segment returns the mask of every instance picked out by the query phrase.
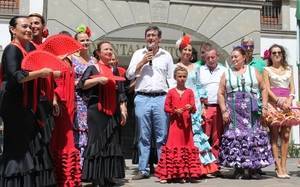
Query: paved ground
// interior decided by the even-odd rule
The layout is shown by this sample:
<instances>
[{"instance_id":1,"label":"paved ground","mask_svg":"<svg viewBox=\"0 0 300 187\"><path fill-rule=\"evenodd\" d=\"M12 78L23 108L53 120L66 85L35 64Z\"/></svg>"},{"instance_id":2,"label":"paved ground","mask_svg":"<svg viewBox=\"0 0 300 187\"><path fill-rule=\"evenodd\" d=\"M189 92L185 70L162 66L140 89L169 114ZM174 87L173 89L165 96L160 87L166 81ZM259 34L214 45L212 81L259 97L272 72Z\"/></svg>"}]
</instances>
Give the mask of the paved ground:
<instances>
[{"instance_id":1,"label":"paved ground","mask_svg":"<svg viewBox=\"0 0 300 187\"><path fill-rule=\"evenodd\" d=\"M147 179L135 181L131 180L133 173L136 169L137 166L131 164L131 160L126 160L127 166L129 168L126 172L126 178L117 186L134 187L152 187L156 186L173 187L197 186L206 187L300 187L300 168L297 168L297 159L288 159L288 165L289 173L292 177L289 179L279 179L275 177L274 165L263 169L266 174L262 179L258 180L242 180L230 179L231 173L232 175L232 170L225 168L221 170L225 177L223 178L206 178L201 180L197 183L190 183L180 184L176 183L168 184L160 184L157 179L158 178L152 177Z\"/></svg>"}]
</instances>

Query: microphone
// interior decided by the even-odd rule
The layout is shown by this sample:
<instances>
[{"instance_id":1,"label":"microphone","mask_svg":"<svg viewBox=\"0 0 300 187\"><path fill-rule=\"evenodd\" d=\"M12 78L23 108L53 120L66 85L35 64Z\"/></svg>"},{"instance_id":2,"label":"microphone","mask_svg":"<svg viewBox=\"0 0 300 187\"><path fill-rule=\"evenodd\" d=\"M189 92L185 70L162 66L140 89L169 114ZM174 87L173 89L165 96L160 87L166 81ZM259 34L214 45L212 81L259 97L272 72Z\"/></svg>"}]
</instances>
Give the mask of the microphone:
<instances>
[{"instance_id":1,"label":"microphone","mask_svg":"<svg viewBox=\"0 0 300 187\"><path fill-rule=\"evenodd\" d=\"M152 52L153 50L153 44L150 44L147 46L148 52ZM152 66L152 60L149 60L149 66Z\"/></svg>"},{"instance_id":2,"label":"microphone","mask_svg":"<svg viewBox=\"0 0 300 187\"><path fill-rule=\"evenodd\" d=\"M152 60L150 60L149 63L150 66L152 66ZM149 48L148 51L151 52L152 50L152 48Z\"/></svg>"}]
</instances>

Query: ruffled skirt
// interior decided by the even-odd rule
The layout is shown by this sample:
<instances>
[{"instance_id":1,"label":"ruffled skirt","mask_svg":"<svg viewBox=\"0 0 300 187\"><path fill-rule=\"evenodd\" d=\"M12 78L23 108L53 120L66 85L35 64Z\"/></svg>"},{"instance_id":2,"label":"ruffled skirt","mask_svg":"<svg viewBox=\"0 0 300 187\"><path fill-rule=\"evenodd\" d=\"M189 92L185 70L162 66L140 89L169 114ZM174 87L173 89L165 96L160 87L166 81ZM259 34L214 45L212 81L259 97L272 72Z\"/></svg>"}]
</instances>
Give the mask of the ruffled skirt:
<instances>
[{"instance_id":1,"label":"ruffled skirt","mask_svg":"<svg viewBox=\"0 0 300 187\"><path fill-rule=\"evenodd\" d=\"M300 123L300 108L293 108L289 111L284 111L282 110L273 103L268 103L268 113L265 119L265 123L266 122L268 126L278 126L276 127L285 126L292 126L299 125Z\"/></svg>"},{"instance_id":2,"label":"ruffled skirt","mask_svg":"<svg viewBox=\"0 0 300 187\"><path fill-rule=\"evenodd\" d=\"M47 147L42 138L39 127L32 112L21 107L14 106L13 102L8 101L10 105L3 114L4 128L4 149L3 154L0 159L0 187L29 187L52 186L56 185L53 169L52 161Z\"/></svg>"},{"instance_id":3,"label":"ruffled skirt","mask_svg":"<svg viewBox=\"0 0 300 187\"><path fill-rule=\"evenodd\" d=\"M120 136L119 132L120 128L114 116L109 116L103 113L98 111L97 104L94 104L88 107L88 125L89 127L88 144L84 153L83 174L82 178L87 181L93 182L95 184L104 185L108 185L107 181L108 183L113 178L125 178L125 163L122 152L120 144Z\"/></svg>"},{"instance_id":4,"label":"ruffled skirt","mask_svg":"<svg viewBox=\"0 0 300 187\"><path fill-rule=\"evenodd\" d=\"M238 129L231 129L226 131L222 137L221 148L220 157L219 155L220 164L226 167L238 168L249 169L257 169L266 167L270 165L274 162L269 141L268 133L264 130L258 129L250 129L247 131L241 131Z\"/></svg>"},{"instance_id":5,"label":"ruffled skirt","mask_svg":"<svg viewBox=\"0 0 300 187\"><path fill-rule=\"evenodd\" d=\"M178 146L179 147L171 147L163 146L161 152L161 156L158 164L155 170L155 176L159 178L161 180L184 179L191 178L196 179L200 177L203 173L204 170L205 172L204 166L200 164L198 148L194 147L195 146L191 147L186 146L182 147Z\"/></svg>"},{"instance_id":6,"label":"ruffled skirt","mask_svg":"<svg viewBox=\"0 0 300 187\"><path fill-rule=\"evenodd\" d=\"M39 101L37 110L38 108L37 114L41 128L40 129L43 141L44 141L44 143L48 145L50 142L53 129L55 125L54 119L52 115L52 108L49 102L50 101L44 100L40 101Z\"/></svg>"},{"instance_id":7,"label":"ruffled skirt","mask_svg":"<svg viewBox=\"0 0 300 187\"><path fill-rule=\"evenodd\" d=\"M74 187L81 186L81 171L80 158L80 154L79 150L75 147L74 140L73 129L73 125L70 119L68 112L63 108L59 117L55 117L55 121L56 123L53 132L51 140L51 152L52 156L55 166L55 170L56 178L58 186L70 187Z\"/></svg>"},{"instance_id":8,"label":"ruffled skirt","mask_svg":"<svg viewBox=\"0 0 300 187\"><path fill-rule=\"evenodd\" d=\"M201 123L202 119L200 113L197 111L196 113L192 115L192 126L194 145L198 148L199 152L199 157L202 164L202 174L206 174L213 173L219 170L218 168L219 168L218 164L216 163L216 159L214 155L213 155L211 151L211 147L208 141L209 138L207 136L204 132L202 128Z\"/></svg>"},{"instance_id":9,"label":"ruffled skirt","mask_svg":"<svg viewBox=\"0 0 300 187\"><path fill-rule=\"evenodd\" d=\"M228 95L227 100L227 108L229 109L230 117L230 123L225 129L225 131L222 137L221 146L221 151L219 157L220 164L226 167L232 167L248 169L257 169L265 167L271 165L273 162L273 158L270 144L268 135L265 129L261 125L257 108L258 104L255 98L257 96L246 92L238 92L233 94Z\"/></svg>"}]
</instances>

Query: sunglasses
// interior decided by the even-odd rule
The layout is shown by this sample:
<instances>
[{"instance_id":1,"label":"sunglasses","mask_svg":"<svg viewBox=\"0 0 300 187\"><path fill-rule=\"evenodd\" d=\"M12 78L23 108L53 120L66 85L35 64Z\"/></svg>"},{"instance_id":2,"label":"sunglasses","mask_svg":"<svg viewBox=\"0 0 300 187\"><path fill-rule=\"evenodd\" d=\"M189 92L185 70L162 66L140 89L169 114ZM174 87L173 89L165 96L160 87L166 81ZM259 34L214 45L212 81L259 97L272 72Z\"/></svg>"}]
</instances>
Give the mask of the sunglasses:
<instances>
[{"instance_id":1,"label":"sunglasses","mask_svg":"<svg viewBox=\"0 0 300 187\"><path fill-rule=\"evenodd\" d=\"M242 45L245 49L249 49L247 48L253 49L254 47L254 45Z\"/></svg>"},{"instance_id":2,"label":"sunglasses","mask_svg":"<svg viewBox=\"0 0 300 187\"><path fill-rule=\"evenodd\" d=\"M277 55L275 54L281 55L283 53L280 51L276 51L272 52L272 55Z\"/></svg>"}]
</instances>

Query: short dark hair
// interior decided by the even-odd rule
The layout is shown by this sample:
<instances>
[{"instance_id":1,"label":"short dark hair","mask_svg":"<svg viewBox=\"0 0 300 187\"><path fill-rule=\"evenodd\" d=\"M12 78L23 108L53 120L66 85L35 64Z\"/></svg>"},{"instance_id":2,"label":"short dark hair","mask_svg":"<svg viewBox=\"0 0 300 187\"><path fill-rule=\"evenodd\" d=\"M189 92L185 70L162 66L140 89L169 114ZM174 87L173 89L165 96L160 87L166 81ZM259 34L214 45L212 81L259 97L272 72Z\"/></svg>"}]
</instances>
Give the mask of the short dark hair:
<instances>
[{"instance_id":1,"label":"short dark hair","mask_svg":"<svg viewBox=\"0 0 300 187\"><path fill-rule=\"evenodd\" d=\"M108 41L104 41L106 40L99 42L97 45L97 50L100 51L101 50L101 46L105 43L107 43L111 45L112 45L112 43Z\"/></svg>"},{"instance_id":2,"label":"short dark hair","mask_svg":"<svg viewBox=\"0 0 300 187\"><path fill-rule=\"evenodd\" d=\"M147 27L145 31L145 37L146 37L147 32L151 30L154 30L158 32L158 37L161 38L162 32L159 27L152 25L151 25Z\"/></svg>"},{"instance_id":3,"label":"short dark hair","mask_svg":"<svg viewBox=\"0 0 300 187\"><path fill-rule=\"evenodd\" d=\"M31 17L36 17L40 18L42 25L44 25L45 27L46 22L43 16L37 13L33 13L28 15L29 19Z\"/></svg>"},{"instance_id":4,"label":"short dark hair","mask_svg":"<svg viewBox=\"0 0 300 187\"><path fill-rule=\"evenodd\" d=\"M19 16L15 16L12 18L11 19L9 22L9 32L11 36L11 42L13 39L13 34L10 29L10 27L11 27L15 28L17 24L17 20L21 18L25 18L28 19L28 16L17 15Z\"/></svg>"},{"instance_id":5,"label":"short dark hair","mask_svg":"<svg viewBox=\"0 0 300 187\"><path fill-rule=\"evenodd\" d=\"M244 48L241 46L235 46L232 51L236 51L240 52L243 56L246 56L246 52L245 48Z\"/></svg>"},{"instance_id":6,"label":"short dark hair","mask_svg":"<svg viewBox=\"0 0 300 187\"><path fill-rule=\"evenodd\" d=\"M60 31L59 34L67 35L68 36L72 37L72 36L68 31L62 30L64 31Z\"/></svg>"}]
</instances>

